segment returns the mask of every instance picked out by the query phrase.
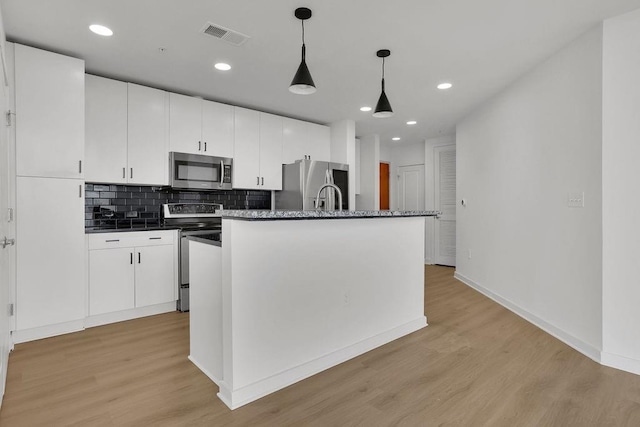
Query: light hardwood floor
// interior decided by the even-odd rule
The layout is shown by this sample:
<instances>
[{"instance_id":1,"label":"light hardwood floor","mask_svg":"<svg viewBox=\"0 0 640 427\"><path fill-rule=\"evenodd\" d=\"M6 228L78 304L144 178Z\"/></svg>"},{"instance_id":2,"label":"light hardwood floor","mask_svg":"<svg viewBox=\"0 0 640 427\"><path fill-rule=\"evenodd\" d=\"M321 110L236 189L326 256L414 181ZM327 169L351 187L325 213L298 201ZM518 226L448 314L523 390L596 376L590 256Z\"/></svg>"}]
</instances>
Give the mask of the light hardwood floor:
<instances>
[{"instance_id":1,"label":"light hardwood floor","mask_svg":"<svg viewBox=\"0 0 640 427\"><path fill-rule=\"evenodd\" d=\"M232 412L216 397L217 387L188 361L188 314L172 313L90 329L77 333L18 345L10 357L7 388L0 414L0 426L391 426L428 426L451 425L480 426L640 426L640 377L601 366L454 279L452 268L426 267L426 310L429 326L421 330L243 407Z\"/></svg>"}]
</instances>

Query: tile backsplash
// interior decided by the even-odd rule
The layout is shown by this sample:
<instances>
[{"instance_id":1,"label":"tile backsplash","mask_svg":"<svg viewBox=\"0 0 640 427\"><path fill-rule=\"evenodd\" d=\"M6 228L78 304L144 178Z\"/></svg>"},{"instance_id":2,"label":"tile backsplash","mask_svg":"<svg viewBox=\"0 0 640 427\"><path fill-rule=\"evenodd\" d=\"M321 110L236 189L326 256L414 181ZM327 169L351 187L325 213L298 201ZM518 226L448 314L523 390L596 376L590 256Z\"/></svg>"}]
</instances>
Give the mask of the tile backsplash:
<instances>
[{"instance_id":1,"label":"tile backsplash","mask_svg":"<svg viewBox=\"0 0 640 427\"><path fill-rule=\"evenodd\" d=\"M160 225L161 215L161 205L165 203L195 203L199 202L216 203L221 203L225 209L271 209L271 195L270 191L250 190L225 190L206 192L193 192L181 191L163 187L116 185L92 183L85 183L85 227L99 227L122 228L154 226Z\"/></svg>"}]
</instances>

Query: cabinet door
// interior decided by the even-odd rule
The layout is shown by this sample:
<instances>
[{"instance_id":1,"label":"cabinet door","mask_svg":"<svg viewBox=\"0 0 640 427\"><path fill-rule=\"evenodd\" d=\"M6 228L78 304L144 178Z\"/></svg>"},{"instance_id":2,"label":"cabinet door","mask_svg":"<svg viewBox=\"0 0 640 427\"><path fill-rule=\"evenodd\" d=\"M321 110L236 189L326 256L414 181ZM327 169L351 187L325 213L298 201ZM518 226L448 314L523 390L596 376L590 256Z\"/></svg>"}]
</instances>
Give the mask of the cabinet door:
<instances>
[{"instance_id":1,"label":"cabinet door","mask_svg":"<svg viewBox=\"0 0 640 427\"><path fill-rule=\"evenodd\" d=\"M93 250L89 252L89 315L96 315L134 308L134 266L133 262L134 248L117 248L113 249Z\"/></svg>"},{"instance_id":2,"label":"cabinet door","mask_svg":"<svg viewBox=\"0 0 640 427\"><path fill-rule=\"evenodd\" d=\"M137 247L134 255L135 273L135 306L139 307L175 301L175 292L177 285L175 281L174 268L175 268L174 257L174 249L173 245L161 245L159 246Z\"/></svg>"},{"instance_id":3,"label":"cabinet door","mask_svg":"<svg viewBox=\"0 0 640 427\"><path fill-rule=\"evenodd\" d=\"M283 133L283 124L282 117L270 114L260 113L260 177L261 189L270 190L282 190L282 155Z\"/></svg>"},{"instance_id":4,"label":"cabinet door","mask_svg":"<svg viewBox=\"0 0 640 427\"><path fill-rule=\"evenodd\" d=\"M15 81L16 125L16 163L17 175L22 176L56 177L65 178L83 178L82 170L80 162L84 160L85 116L84 75L84 61L37 49L15 44Z\"/></svg>"},{"instance_id":5,"label":"cabinet door","mask_svg":"<svg viewBox=\"0 0 640 427\"><path fill-rule=\"evenodd\" d=\"M202 144L202 99L193 97L170 93L170 114L169 137L170 151L198 154L204 154Z\"/></svg>"},{"instance_id":6,"label":"cabinet door","mask_svg":"<svg viewBox=\"0 0 640 427\"><path fill-rule=\"evenodd\" d=\"M308 123L303 121L287 118L283 118L283 141L282 164L288 164L296 162L294 161L305 159L305 156L309 156L309 134L307 131L307 127Z\"/></svg>"},{"instance_id":7,"label":"cabinet door","mask_svg":"<svg viewBox=\"0 0 640 427\"><path fill-rule=\"evenodd\" d=\"M168 169L169 165L168 154L168 93L160 90L129 83L128 88L128 166L127 175L129 183L149 185L168 185Z\"/></svg>"},{"instance_id":8,"label":"cabinet door","mask_svg":"<svg viewBox=\"0 0 640 427\"><path fill-rule=\"evenodd\" d=\"M331 140L330 129L329 127L312 123L307 123L307 130L309 135L307 148L308 154L312 160L330 161L330 146Z\"/></svg>"},{"instance_id":9,"label":"cabinet door","mask_svg":"<svg viewBox=\"0 0 640 427\"><path fill-rule=\"evenodd\" d=\"M260 189L260 160L259 156L260 140L260 113L256 111L235 107L234 112L235 134L233 173L233 184L234 188L248 189Z\"/></svg>"},{"instance_id":10,"label":"cabinet door","mask_svg":"<svg viewBox=\"0 0 640 427\"><path fill-rule=\"evenodd\" d=\"M17 311L16 328L21 330L83 319L85 315L85 283L84 184L82 180L52 178L18 177L16 185L17 209L17 293L16 297Z\"/></svg>"},{"instance_id":11,"label":"cabinet door","mask_svg":"<svg viewBox=\"0 0 640 427\"><path fill-rule=\"evenodd\" d=\"M85 79L85 123L86 129L85 150L85 179L92 182L121 183L126 183L125 169L127 165L127 83L86 74Z\"/></svg>"},{"instance_id":12,"label":"cabinet door","mask_svg":"<svg viewBox=\"0 0 640 427\"><path fill-rule=\"evenodd\" d=\"M221 157L233 157L234 133L234 112L232 106L208 101L202 101L202 128L203 154Z\"/></svg>"}]
</instances>

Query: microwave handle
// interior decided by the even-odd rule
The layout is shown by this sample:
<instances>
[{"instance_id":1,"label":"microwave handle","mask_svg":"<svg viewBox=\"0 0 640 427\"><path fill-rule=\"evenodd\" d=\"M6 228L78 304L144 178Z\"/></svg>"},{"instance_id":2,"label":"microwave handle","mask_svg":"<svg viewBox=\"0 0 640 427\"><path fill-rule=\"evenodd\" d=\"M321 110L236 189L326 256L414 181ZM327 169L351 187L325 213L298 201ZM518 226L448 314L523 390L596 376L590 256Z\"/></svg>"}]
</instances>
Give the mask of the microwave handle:
<instances>
[{"instance_id":1,"label":"microwave handle","mask_svg":"<svg viewBox=\"0 0 640 427\"><path fill-rule=\"evenodd\" d=\"M222 187L224 183L224 161L222 160L220 160L220 187Z\"/></svg>"}]
</instances>

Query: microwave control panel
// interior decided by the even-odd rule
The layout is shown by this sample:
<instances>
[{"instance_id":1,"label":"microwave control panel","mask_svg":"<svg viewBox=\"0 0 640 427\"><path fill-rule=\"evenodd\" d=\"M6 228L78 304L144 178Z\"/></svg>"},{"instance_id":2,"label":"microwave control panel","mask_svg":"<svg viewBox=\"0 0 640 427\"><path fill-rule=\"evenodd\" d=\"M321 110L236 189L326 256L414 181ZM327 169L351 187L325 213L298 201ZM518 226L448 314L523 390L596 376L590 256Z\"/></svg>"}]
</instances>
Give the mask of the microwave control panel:
<instances>
[{"instance_id":1,"label":"microwave control panel","mask_svg":"<svg viewBox=\"0 0 640 427\"><path fill-rule=\"evenodd\" d=\"M224 165L223 178L222 182L225 183L231 183L231 165Z\"/></svg>"}]
</instances>

